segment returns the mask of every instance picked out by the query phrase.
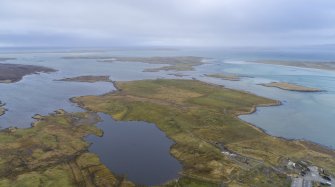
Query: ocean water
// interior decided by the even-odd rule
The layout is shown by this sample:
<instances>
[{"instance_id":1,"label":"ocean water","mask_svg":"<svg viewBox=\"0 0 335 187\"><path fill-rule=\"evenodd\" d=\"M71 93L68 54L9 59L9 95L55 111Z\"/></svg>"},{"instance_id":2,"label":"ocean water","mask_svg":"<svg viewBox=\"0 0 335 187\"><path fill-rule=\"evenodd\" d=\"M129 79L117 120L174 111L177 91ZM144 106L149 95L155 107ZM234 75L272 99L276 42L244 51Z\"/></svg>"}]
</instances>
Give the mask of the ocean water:
<instances>
[{"instance_id":1,"label":"ocean water","mask_svg":"<svg viewBox=\"0 0 335 187\"><path fill-rule=\"evenodd\" d=\"M214 64L199 68L199 72L207 73L212 72L222 72L231 73L249 76L244 78L240 81L228 81L205 77L199 77L199 79L204 81L222 85L230 88L247 91L254 94L281 101L283 105L272 107L258 107L256 112L250 115L246 115L240 116L241 119L261 128L271 135L293 139L302 139L311 141L333 148L335 148L335 80L335 72L300 68L271 65L267 65L250 63L244 63L229 61L229 63L222 63ZM275 88L264 87L258 84L263 83L268 83L273 81L282 82L287 82L305 86L318 88L325 91L310 93L288 91Z\"/></svg>"}]
</instances>

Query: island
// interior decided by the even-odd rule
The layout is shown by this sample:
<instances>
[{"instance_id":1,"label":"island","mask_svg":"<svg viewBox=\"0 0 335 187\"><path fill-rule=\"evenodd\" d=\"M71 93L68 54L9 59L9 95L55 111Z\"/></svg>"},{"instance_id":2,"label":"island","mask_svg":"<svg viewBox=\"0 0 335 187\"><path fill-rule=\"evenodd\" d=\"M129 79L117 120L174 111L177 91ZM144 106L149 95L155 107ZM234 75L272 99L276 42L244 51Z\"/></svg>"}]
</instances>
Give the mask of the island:
<instances>
[{"instance_id":1,"label":"island","mask_svg":"<svg viewBox=\"0 0 335 187\"><path fill-rule=\"evenodd\" d=\"M37 73L42 73L40 72L46 73L51 72L55 72L56 70L50 68L39 66L32 65L12 64L6 64L0 63L0 83L12 83L20 81L24 76Z\"/></svg>"},{"instance_id":2,"label":"island","mask_svg":"<svg viewBox=\"0 0 335 187\"><path fill-rule=\"evenodd\" d=\"M237 75L231 74L218 73L214 74L205 74L205 76L209 77L218 78L224 80L235 81L239 81L240 79L241 78Z\"/></svg>"},{"instance_id":3,"label":"island","mask_svg":"<svg viewBox=\"0 0 335 187\"><path fill-rule=\"evenodd\" d=\"M291 66L295 67L308 68L316 69L325 70L335 71L335 62L329 62L327 61L323 62L307 61L309 62L299 61L282 61L268 60L266 61L255 61L255 63L269 64L278 65Z\"/></svg>"},{"instance_id":4,"label":"island","mask_svg":"<svg viewBox=\"0 0 335 187\"><path fill-rule=\"evenodd\" d=\"M139 62L151 64L156 64L169 65L157 68L149 68L144 70L144 72L157 72L162 70L165 71L190 71L194 70L194 67L197 66L204 64L204 58L191 56L187 56L155 57L112 57L92 56L70 56L66 57L62 57L65 59L94 59L98 60L102 62L107 62L111 63L116 62Z\"/></svg>"},{"instance_id":5,"label":"island","mask_svg":"<svg viewBox=\"0 0 335 187\"><path fill-rule=\"evenodd\" d=\"M5 107L4 109L5 103L2 103L0 100L0 116L4 115L6 111Z\"/></svg>"},{"instance_id":6,"label":"island","mask_svg":"<svg viewBox=\"0 0 335 187\"><path fill-rule=\"evenodd\" d=\"M275 87L280 89L292 91L305 92L321 92L322 90L316 88L312 88L298 85L290 83L284 82L272 82L270 83L260 84L260 85L268 87Z\"/></svg>"},{"instance_id":7,"label":"island","mask_svg":"<svg viewBox=\"0 0 335 187\"><path fill-rule=\"evenodd\" d=\"M232 186L289 186L292 180L291 176L299 176L302 170L307 170L307 165L316 166L333 175L335 174L335 151L326 148L307 141L297 140L288 140L271 136L260 129L239 119L237 115L253 113L257 106L271 106L280 104L280 102L250 94L246 92L238 91L194 80L156 79L158 80L145 80L125 82L116 82L117 91L98 96L84 96L72 98L71 101L90 112L101 112L111 115L115 120L136 121L144 121L155 124L175 143L171 148L170 153L183 164L183 169L180 178L169 182L164 186L188 186L192 185L215 186L221 184ZM294 164L298 167L290 167Z\"/></svg>"},{"instance_id":8,"label":"island","mask_svg":"<svg viewBox=\"0 0 335 187\"><path fill-rule=\"evenodd\" d=\"M86 76L81 76L69 78L67 78L56 80L57 81L61 81L78 82L86 82L90 83L101 82L114 82L108 78L110 77L108 76L100 76L84 75Z\"/></svg>"}]
</instances>

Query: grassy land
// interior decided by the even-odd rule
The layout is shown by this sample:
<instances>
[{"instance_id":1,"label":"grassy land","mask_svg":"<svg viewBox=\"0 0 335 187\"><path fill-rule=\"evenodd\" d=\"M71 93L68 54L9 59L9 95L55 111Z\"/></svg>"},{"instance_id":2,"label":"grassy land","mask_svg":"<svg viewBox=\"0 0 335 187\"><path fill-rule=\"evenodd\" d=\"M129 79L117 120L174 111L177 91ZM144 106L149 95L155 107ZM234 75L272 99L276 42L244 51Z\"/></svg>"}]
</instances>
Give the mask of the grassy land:
<instances>
[{"instance_id":1,"label":"grassy land","mask_svg":"<svg viewBox=\"0 0 335 187\"><path fill-rule=\"evenodd\" d=\"M24 129L18 129L14 128L6 129L0 132L0 186L15 186L19 187L28 186L52 186L56 187L77 186L133 186L133 184L123 179L112 174L105 166L101 164L98 157L94 154L88 152L87 149L89 145L83 138L89 134L102 135L101 131L93 125L99 120L95 113L77 113L71 114L60 111L56 114L40 118L39 121L35 122L32 128Z\"/></svg>"},{"instance_id":2,"label":"grassy land","mask_svg":"<svg viewBox=\"0 0 335 187\"><path fill-rule=\"evenodd\" d=\"M260 84L261 85L268 87L275 87L280 89L292 91L305 92L320 92L321 90L316 88L312 88L298 85L284 82L270 82L272 83Z\"/></svg>"},{"instance_id":3,"label":"grassy land","mask_svg":"<svg viewBox=\"0 0 335 187\"><path fill-rule=\"evenodd\" d=\"M219 184L224 183L230 186L289 186L290 180L287 174L292 172L285 167L289 159L295 161L303 160L324 168L334 174L335 170L335 152L304 141L290 141L270 136L237 118L237 114L253 112L255 105L271 105L278 104L276 101L260 97L243 92L228 89L191 80L144 80L146 81L117 82L118 92L106 94L101 96L84 96L71 99L87 110L107 113L119 120L140 120L154 123L172 139L176 142L171 148L171 154L183 163L183 177L178 181L170 182L170 186L203 186L214 183Z\"/></svg>"}]
</instances>

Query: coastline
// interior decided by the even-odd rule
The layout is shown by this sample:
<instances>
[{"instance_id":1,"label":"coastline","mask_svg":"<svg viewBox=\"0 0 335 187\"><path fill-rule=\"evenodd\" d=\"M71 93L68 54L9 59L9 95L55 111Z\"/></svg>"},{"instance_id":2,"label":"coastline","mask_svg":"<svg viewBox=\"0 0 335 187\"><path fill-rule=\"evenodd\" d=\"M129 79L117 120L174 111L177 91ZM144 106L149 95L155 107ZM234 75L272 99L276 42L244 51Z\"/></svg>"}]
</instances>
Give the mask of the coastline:
<instances>
[{"instance_id":1,"label":"coastline","mask_svg":"<svg viewBox=\"0 0 335 187\"><path fill-rule=\"evenodd\" d=\"M333 148L326 145L325 145L308 140L302 139L288 138L280 136L273 135L269 133L264 129L256 125L243 120L239 118L239 116L244 115L251 115L257 111L257 108L262 107L271 107L280 106L284 104L282 102L278 100L274 100L270 98L266 98L275 101L273 102L274 103L253 105L250 110L251 111L245 112L239 112L234 114L235 118L249 125L253 128L259 131L272 137L273 137L289 141L301 141L309 143L328 149L333 150L335 151L335 147ZM248 91L235 89L225 87L224 85L220 85L212 83L206 82L196 79L195 80L209 85L218 87L230 90L237 91L262 97L263 97ZM114 93L122 91L122 89L118 87L117 83L120 82L128 82L126 81L111 81L115 89L114 91L111 91L100 95L103 96L112 93ZM88 109L78 102L75 102L72 100L78 97L73 97L69 99L72 103L77 104L79 105L77 106L83 109L88 110Z\"/></svg>"},{"instance_id":2,"label":"coastline","mask_svg":"<svg viewBox=\"0 0 335 187\"><path fill-rule=\"evenodd\" d=\"M260 61L253 61L248 63L252 63L259 64L274 65L288 67L292 67L299 68L307 70L320 70L324 71L335 72L335 62L319 62L313 61L309 62L301 61L278 61L270 60L266 61L262 60L263 61L258 60Z\"/></svg>"},{"instance_id":3,"label":"coastline","mask_svg":"<svg viewBox=\"0 0 335 187\"><path fill-rule=\"evenodd\" d=\"M11 83L15 83L20 81L24 78L23 77L34 74L43 73L50 73L58 71L55 69L50 68L42 66L31 65L13 64L0 63L0 83L9 84Z\"/></svg>"},{"instance_id":4,"label":"coastline","mask_svg":"<svg viewBox=\"0 0 335 187\"><path fill-rule=\"evenodd\" d=\"M262 83L257 85L259 85L267 87L271 87L278 88L282 90L292 91L299 92L325 92L325 90L323 90L316 88L307 87L291 83L283 82L272 82L270 83Z\"/></svg>"}]
</instances>

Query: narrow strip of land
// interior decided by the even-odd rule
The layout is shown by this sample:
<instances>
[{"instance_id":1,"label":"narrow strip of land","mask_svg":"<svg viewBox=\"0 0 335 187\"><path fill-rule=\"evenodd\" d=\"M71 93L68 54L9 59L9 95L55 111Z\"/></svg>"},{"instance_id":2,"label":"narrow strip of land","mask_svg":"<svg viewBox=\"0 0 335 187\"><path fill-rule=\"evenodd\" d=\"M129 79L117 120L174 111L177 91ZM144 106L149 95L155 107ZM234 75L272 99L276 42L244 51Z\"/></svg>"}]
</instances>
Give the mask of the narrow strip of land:
<instances>
[{"instance_id":1,"label":"narrow strip of land","mask_svg":"<svg viewBox=\"0 0 335 187\"><path fill-rule=\"evenodd\" d=\"M235 81L239 81L240 79L241 78L237 75L233 74L218 73L216 74L205 74L205 76L209 77L218 78L224 80Z\"/></svg>"},{"instance_id":2,"label":"narrow strip of land","mask_svg":"<svg viewBox=\"0 0 335 187\"><path fill-rule=\"evenodd\" d=\"M60 81L77 82L86 82L90 83L101 82L111 82L113 81L109 79L109 76L96 76L90 75L87 75L83 76L73 77L61 79L55 81Z\"/></svg>"},{"instance_id":3,"label":"narrow strip of land","mask_svg":"<svg viewBox=\"0 0 335 187\"><path fill-rule=\"evenodd\" d=\"M255 63L269 64L278 65L291 66L295 67L308 68L316 69L325 70L335 71L335 62L313 62L295 61L279 61L269 60L267 61L255 61Z\"/></svg>"},{"instance_id":4,"label":"narrow strip of land","mask_svg":"<svg viewBox=\"0 0 335 187\"><path fill-rule=\"evenodd\" d=\"M261 84L260 85L268 87L275 87L280 89L292 91L305 92L319 92L323 90L321 90L316 88L312 88L303 86L290 83L282 82L273 82L269 83Z\"/></svg>"}]
</instances>

